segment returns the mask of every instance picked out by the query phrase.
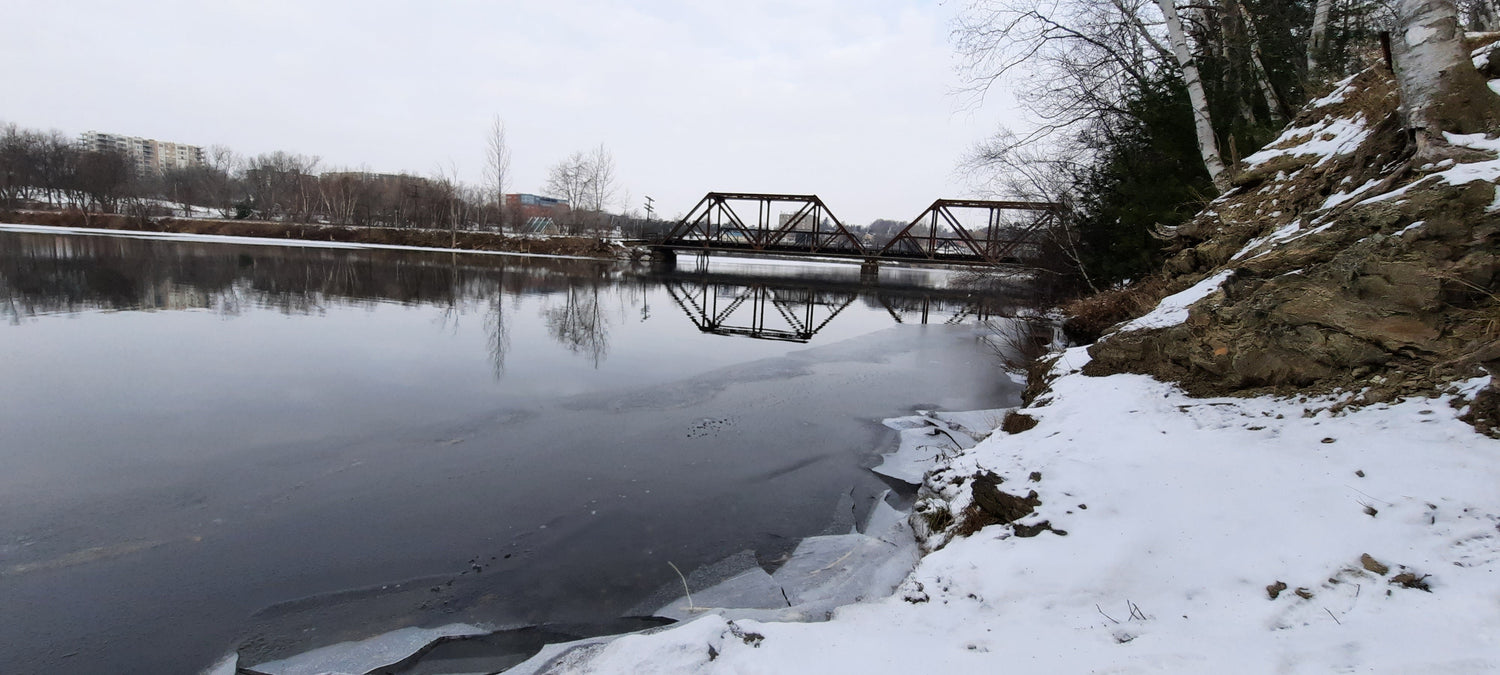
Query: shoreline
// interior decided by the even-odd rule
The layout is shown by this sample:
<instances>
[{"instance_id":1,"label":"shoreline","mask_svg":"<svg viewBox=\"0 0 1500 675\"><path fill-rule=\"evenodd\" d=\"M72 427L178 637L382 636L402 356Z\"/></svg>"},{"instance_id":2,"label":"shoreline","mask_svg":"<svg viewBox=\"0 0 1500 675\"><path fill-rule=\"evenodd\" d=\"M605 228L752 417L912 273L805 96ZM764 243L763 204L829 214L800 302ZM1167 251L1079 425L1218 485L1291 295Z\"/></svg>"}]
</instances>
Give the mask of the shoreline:
<instances>
[{"instance_id":1,"label":"shoreline","mask_svg":"<svg viewBox=\"0 0 1500 675\"><path fill-rule=\"evenodd\" d=\"M986 429L987 420L1016 408L956 411L912 410L910 414L881 420L879 424L893 433L890 444L883 444L879 463L865 470L910 487L904 499L893 488L874 495L864 504L850 504L856 514L849 522L850 532L804 536L781 563L768 573L747 551L700 567L679 570L682 585L673 594L649 596L628 615L595 626L616 628L595 634L584 633L572 639L538 645L528 654L492 654L491 658L516 658L503 672L520 674L548 672L576 656L591 654L593 649L632 636L649 636L690 626L712 616L731 625L736 621L811 624L833 621L837 614L855 606L878 604L901 593L903 583L916 571L925 553L924 542L909 523L922 480L904 474L917 459L936 428L954 442L951 452L967 451L999 429ZM530 632L566 633L589 627L581 624L551 624L493 627L456 621L442 626L414 625L354 641L330 644L273 661L248 664L238 652L231 652L201 672L205 675L296 673L332 669L342 672L368 672L389 668L418 666L426 657L441 661L450 649L474 657L491 642L508 643ZM670 621L659 625L626 625L654 620Z\"/></svg>"},{"instance_id":2,"label":"shoreline","mask_svg":"<svg viewBox=\"0 0 1500 675\"><path fill-rule=\"evenodd\" d=\"M861 673L958 672L1002 658L1021 672L1089 672L1113 667L1127 671L1201 672L1215 668L1266 673L1296 662L1300 672L1365 669L1487 673L1496 663L1489 638L1500 616L1485 600L1500 592L1492 572L1500 559L1493 485L1495 443L1460 420L1463 406L1490 378L1460 382L1447 394L1336 412L1339 397L1192 398L1177 386L1137 375L1085 376L1086 347L1058 352L1048 395L1016 411L1039 422L1034 428L1008 434L999 429L973 447L930 462L910 525L925 552L892 594L838 607L825 622L808 622L719 610L663 627L551 646L507 672L857 672ZM993 503L1024 502L1026 512L992 520ZM1407 460L1415 452L1425 458L1420 467Z\"/></svg>"},{"instance_id":3,"label":"shoreline","mask_svg":"<svg viewBox=\"0 0 1500 675\"><path fill-rule=\"evenodd\" d=\"M118 214L85 215L79 212L14 211L0 214L0 224L48 229L40 231L169 238L212 237L204 240L264 245L317 246L332 248L360 248L455 253L503 254L522 256L611 261L624 260L628 254L628 248L596 237L568 236L537 238L487 232L368 227L247 220L164 218L142 221Z\"/></svg>"}]
</instances>

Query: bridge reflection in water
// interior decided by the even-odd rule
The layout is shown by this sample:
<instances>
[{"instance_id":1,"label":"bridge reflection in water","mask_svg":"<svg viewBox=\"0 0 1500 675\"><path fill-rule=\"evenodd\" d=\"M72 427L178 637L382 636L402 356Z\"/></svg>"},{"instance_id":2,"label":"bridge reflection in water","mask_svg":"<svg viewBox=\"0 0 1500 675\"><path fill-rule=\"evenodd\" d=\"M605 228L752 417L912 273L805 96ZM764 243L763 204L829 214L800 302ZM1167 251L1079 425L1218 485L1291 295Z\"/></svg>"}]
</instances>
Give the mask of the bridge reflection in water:
<instances>
[{"instance_id":1,"label":"bridge reflection in water","mask_svg":"<svg viewBox=\"0 0 1500 675\"><path fill-rule=\"evenodd\" d=\"M819 293L812 289L772 288L768 284L758 283L742 286L704 282L693 287L682 281L670 281L665 285L672 298L703 333L805 343L857 299L854 293Z\"/></svg>"},{"instance_id":2,"label":"bridge reflection in water","mask_svg":"<svg viewBox=\"0 0 1500 675\"><path fill-rule=\"evenodd\" d=\"M806 343L854 303L862 300L868 306L884 310L898 324L942 323L952 325L1013 314L1021 292L1015 295L950 288L932 288L919 285L872 286L865 282L815 277L773 277L701 270L694 272L668 272L654 275L653 280L663 284L674 303L702 333L767 340Z\"/></svg>"}]
</instances>

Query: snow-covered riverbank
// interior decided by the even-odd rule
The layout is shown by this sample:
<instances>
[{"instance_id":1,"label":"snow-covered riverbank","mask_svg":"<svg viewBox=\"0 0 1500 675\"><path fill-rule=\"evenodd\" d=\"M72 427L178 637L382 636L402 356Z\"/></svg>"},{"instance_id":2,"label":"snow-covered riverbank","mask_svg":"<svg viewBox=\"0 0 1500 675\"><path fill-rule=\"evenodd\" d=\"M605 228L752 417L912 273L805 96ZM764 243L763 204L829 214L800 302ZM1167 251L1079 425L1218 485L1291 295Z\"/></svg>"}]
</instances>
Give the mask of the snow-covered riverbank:
<instances>
[{"instance_id":1,"label":"snow-covered riverbank","mask_svg":"<svg viewBox=\"0 0 1500 675\"><path fill-rule=\"evenodd\" d=\"M1037 427L1015 435L1000 433L935 465L929 487L988 471L1000 476L999 490L1020 495L1035 489L1040 505L1016 524L992 525L924 557L893 597L845 607L823 623L764 622L711 615L668 629L573 649L551 649L519 668L524 672L822 672L897 673L1008 669L1013 672L1493 672L1500 664L1500 445L1459 420L1454 396L1330 413L1337 398L1190 399L1171 385L1138 374L1093 378L1076 373L1089 358L1082 348L1064 353L1052 392L1024 412L1038 419ZM1052 529L1031 537L1015 536L1015 527L1046 521ZM958 515L968 506L966 490L950 503ZM1473 392L1485 382L1476 379L1454 395Z\"/></svg>"}]
</instances>

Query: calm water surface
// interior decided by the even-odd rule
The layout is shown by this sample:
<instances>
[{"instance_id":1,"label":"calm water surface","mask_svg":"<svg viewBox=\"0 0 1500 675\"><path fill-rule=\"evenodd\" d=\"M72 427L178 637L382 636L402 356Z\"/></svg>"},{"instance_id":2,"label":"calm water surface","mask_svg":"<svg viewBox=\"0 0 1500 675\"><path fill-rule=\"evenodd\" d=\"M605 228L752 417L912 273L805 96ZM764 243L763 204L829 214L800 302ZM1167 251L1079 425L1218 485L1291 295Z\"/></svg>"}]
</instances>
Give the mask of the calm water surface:
<instances>
[{"instance_id":1,"label":"calm water surface","mask_svg":"<svg viewBox=\"0 0 1500 675\"><path fill-rule=\"evenodd\" d=\"M1006 300L951 290L942 274L887 268L878 288L860 287L856 268L715 261L706 269L666 274L589 261L276 246L0 230L0 559L0 672L196 673L233 648L251 662L405 626L469 621L494 626L606 621L629 613L676 578L667 561L688 570L748 549L770 567L804 536L848 529L854 513L887 487L867 470L890 437L877 421L921 407L960 409L1011 405L1017 393L976 339L976 317L1007 311Z\"/></svg>"}]
</instances>

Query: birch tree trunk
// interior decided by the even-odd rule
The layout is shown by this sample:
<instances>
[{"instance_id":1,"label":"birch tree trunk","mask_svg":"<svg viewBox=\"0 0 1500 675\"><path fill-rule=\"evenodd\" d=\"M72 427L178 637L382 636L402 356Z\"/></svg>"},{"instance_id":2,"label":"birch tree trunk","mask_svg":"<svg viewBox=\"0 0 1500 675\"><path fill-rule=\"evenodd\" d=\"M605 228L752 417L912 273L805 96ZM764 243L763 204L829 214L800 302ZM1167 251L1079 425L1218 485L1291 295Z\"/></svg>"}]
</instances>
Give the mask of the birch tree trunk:
<instances>
[{"instance_id":1,"label":"birch tree trunk","mask_svg":"<svg viewBox=\"0 0 1500 675\"><path fill-rule=\"evenodd\" d=\"M1308 58L1307 73L1309 78L1315 78L1320 67L1320 58L1326 50L1327 40L1327 27L1329 15L1334 0L1318 0L1315 9L1314 18L1308 42Z\"/></svg>"},{"instance_id":2,"label":"birch tree trunk","mask_svg":"<svg viewBox=\"0 0 1500 675\"><path fill-rule=\"evenodd\" d=\"M1215 186L1222 192L1228 188L1228 176L1217 143L1212 126L1208 104L1198 68L1189 48L1185 32L1173 0L1156 0L1165 18L1168 35L1175 57L1182 70L1193 113L1198 146L1206 168Z\"/></svg>"},{"instance_id":3,"label":"birch tree trunk","mask_svg":"<svg viewBox=\"0 0 1500 675\"><path fill-rule=\"evenodd\" d=\"M1500 97L1490 90L1485 80L1474 67L1463 41L1463 34L1456 8L1450 0L1400 0L1397 9L1397 30L1393 40L1394 65L1408 127L1416 134L1418 159L1437 159L1447 144L1442 132L1469 133L1494 131L1500 118Z\"/></svg>"}]
</instances>

